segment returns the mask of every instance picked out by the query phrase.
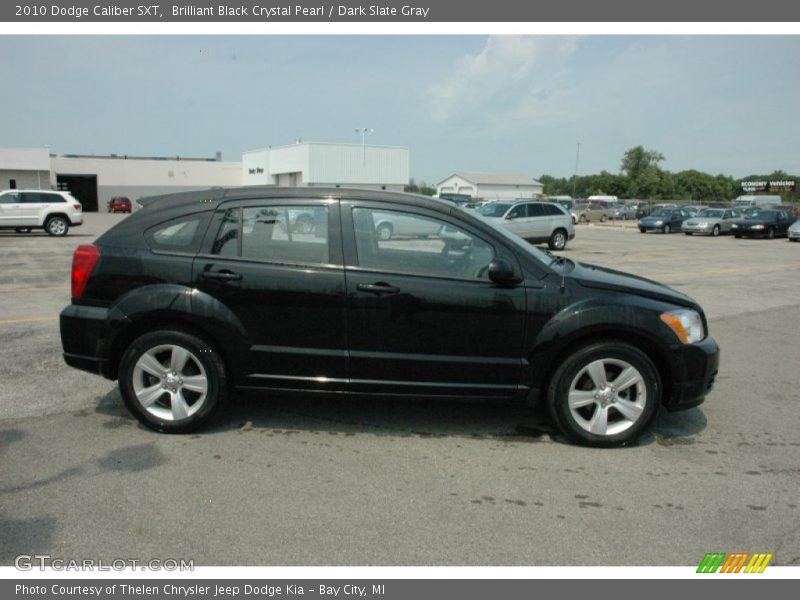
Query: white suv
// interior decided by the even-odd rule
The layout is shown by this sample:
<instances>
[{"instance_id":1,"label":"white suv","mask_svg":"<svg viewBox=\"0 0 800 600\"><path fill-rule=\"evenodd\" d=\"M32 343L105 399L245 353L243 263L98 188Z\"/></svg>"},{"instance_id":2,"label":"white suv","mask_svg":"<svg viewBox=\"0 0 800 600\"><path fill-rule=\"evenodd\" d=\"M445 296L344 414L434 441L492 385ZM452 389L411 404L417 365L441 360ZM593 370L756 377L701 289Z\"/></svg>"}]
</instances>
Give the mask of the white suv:
<instances>
[{"instance_id":1,"label":"white suv","mask_svg":"<svg viewBox=\"0 0 800 600\"><path fill-rule=\"evenodd\" d=\"M82 205L68 192L44 190L8 190L0 192L0 228L5 229L12 228L21 233L28 233L33 228L43 228L49 235L58 236L66 235L70 227L82 225L83 221Z\"/></svg>"},{"instance_id":2,"label":"white suv","mask_svg":"<svg viewBox=\"0 0 800 600\"><path fill-rule=\"evenodd\" d=\"M506 228L532 243L540 243L547 242L550 248L556 250L563 250L566 246L567 242L575 237L575 229L571 217L565 208L559 204L536 201L497 201L484 205L477 212L489 221Z\"/></svg>"}]
</instances>

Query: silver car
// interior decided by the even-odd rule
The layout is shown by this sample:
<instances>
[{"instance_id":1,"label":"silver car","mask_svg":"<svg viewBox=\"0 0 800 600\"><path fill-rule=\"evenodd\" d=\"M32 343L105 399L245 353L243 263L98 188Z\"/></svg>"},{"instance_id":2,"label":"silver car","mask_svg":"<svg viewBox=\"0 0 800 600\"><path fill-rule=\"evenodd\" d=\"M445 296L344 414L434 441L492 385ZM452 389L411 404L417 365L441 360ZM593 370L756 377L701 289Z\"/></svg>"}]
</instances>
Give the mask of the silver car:
<instances>
[{"instance_id":1,"label":"silver car","mask_svg":"<svg viewBox=\"0 0 800 600\"><path fill-rule=\"evenodd\" d=\"M800 219L798 219L790 226L787 232L789 241L793 241L795 242L800 241Z\"/></svg>"},{"instance_id":2,"label":"silver car","mask_svg":"<svg viewBox=\"0 0 800 600\"><path fill-rule=\"evenodd\" d=\"M575 229L570 215L564 207L556 203L533 201L496 201L482 207L476 212L497 226L502 226L526 240L532 243L547 243L551 249L558 250L564 249L568 241L575 237Z\"/></svg>"},{"instance_id":3,"label":"silver car","mask_svg":"<svg viewBox=\"0 0 800 600\"><path fill-rule=\"evenodd\" d=\"M709 208L704 208L696 215L684 221L681 226L681 230L687 235L698 234L710 235L715 237L725 233L730 233L732 224L734 220L742 216L737 210L733 209Z\"/></svg>"}]
</instances>

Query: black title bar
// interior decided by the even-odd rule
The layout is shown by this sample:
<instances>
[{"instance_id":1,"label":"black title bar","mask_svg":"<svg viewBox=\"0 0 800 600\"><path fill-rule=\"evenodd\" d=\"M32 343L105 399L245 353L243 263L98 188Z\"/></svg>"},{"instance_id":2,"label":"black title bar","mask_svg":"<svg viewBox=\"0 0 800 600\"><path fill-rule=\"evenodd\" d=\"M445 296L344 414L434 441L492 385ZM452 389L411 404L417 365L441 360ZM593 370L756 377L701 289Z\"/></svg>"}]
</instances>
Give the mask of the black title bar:
<instances>
[{"instance_id":1,"label":"black title bar","mask_svg":"<svg viewBox=\"0 0 800 600\"><path fill-rule=\"evenodd\" d=\"M783 0L762 0L758 3L742 0L729 0L725 3L691 0L672 0L668 2L644 2L638 0L563 0L556 2L545 0L521 2L517 0L385 0L375 2L347 0L294 0L290 1L260 0L199 0L167 3L151 0L152 4L144 4L142 0L122 0L103 2L80 0L33 1L29 2L16 2L0 6L0 21L11 22L247 22L256 23L279 22L585 22L800 22L800 3L788 3Z\"/></svg>"}]
</instances>

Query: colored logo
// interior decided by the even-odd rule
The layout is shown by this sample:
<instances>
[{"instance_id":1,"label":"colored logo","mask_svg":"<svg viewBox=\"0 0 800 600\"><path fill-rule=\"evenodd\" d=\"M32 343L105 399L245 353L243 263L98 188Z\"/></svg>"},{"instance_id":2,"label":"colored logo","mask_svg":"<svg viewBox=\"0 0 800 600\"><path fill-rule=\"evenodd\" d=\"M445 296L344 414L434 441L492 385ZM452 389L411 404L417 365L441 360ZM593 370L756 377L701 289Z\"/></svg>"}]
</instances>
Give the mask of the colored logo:
<instances>
[{"instance_id":1,"label":"colored logo","mask_svg":"<svg viewBox=\"0 0 800 600\"><path fill-rule=\"evenodd\" d=\"M707 553L697 568L697 573L763 573L767 566L774 556L772 553Z\"/></svg>"}]
</instances>

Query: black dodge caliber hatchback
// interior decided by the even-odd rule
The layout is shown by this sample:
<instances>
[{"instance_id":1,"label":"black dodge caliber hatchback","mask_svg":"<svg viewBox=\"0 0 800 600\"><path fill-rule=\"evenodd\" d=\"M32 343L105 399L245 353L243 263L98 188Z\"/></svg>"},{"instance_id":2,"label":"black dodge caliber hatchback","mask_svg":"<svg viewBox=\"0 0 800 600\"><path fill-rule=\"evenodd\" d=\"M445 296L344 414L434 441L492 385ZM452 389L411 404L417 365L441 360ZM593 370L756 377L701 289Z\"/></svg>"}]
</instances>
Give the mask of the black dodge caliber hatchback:
<instances>
[{"instance_id":1,"label":"black dodge caliber hatchback","mask_svg":"<svg viewBox=\"0 0 800 600\"><path fill-rule=\"evenodd\" d=\"M701 309L692 299L653 281L551 255L447 202L408 194L317 188L243 188L175 194L142 200L143 208L99 237L94 244L76 248L72 268L72 301L59 316L66 363L117 381L126 406L143 424L163 432L188 432L208 422L234 390L444 398L473 397L543 402L563 433L575 442L600 446L622 445L635 439L653 419L660 405L672 410L698 405L713 385L720 358ZM392 226L394 234L385 240L377 226Z\"/></svg>"}]
</instances>

